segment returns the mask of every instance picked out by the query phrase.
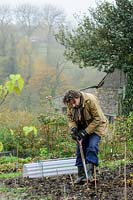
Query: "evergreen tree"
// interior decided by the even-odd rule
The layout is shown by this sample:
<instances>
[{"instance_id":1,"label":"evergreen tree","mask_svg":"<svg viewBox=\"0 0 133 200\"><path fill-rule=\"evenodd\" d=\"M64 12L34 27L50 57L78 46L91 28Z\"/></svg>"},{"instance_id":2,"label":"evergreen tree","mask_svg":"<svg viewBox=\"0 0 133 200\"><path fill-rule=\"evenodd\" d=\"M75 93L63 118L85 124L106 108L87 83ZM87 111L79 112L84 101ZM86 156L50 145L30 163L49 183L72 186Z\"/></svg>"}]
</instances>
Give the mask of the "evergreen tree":
<instances>
[{"instance_id":1,"label":"evergreen tree","mask_svg":"<svg viewBox=\"0 0 133 200\"><path fill-rule=\"evenodd\" d=\"M97 5L96 9L90 9L89 14L84 16L80 21L77 27L70 31L70 30L62 28L56 37L59 42L65 46L65 56L69 59L74 63L78 63L80 67L93 66L99 70L106 72L112 72L116 69L119 69L126 73L127 73L127 82L125 96L123 100L123 114L127 114L133 110L133 99L132 95L133 87L133 29L133 2L129 0L115 0L114 4L108 2L104 2Z\"/></svg>"}]
</instances>

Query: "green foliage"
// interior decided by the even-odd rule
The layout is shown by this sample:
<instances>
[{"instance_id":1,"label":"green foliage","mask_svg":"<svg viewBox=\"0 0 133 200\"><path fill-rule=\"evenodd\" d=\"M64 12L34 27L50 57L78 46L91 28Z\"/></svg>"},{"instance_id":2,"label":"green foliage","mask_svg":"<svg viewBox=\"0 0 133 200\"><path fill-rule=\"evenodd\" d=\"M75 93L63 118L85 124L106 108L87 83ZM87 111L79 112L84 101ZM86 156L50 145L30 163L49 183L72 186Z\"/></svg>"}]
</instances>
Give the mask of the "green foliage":
<instances>
[{"instance_id":1,"label":"green foliage","mask_svg":"<svg viewBox=\"0 0 133 200\"><path fill-rule=\"evenodd\" d=\"M124 98L122 102L122 110L124 115L128 116L131 111L133 112L133 68L131 72L131 69L130 72L127 73L127 83L126 87L125 94Z\"/></svg>"},{"instance_id":2,"label":"green foliage","mask_svg":"<svg viewBox=\"0 0 133 200\"><path fill-rule=\"evenodd\" d=\"M119 135L127 141L131 139L132 139L133 135L132 136L133 120L133 113L132 111L128 117L122 117L124 116L117 117L116 121L115 122L115 127L114 131L115 131L117 135Z\"/></svg>"},{"instance_id":3,"label":"green foliage","mask_svg":"<svg viewBox=\"0 0 133 200\"><path fill-rule=\"evenodd\" d=\"M133 134L132 136L133 124L133 119L132 112L131 114L128 118L124 117L117 117L113 124L110 124L109 131L109 133L107 137L103 138L102 142L100 144L100 155L99 155L101 160L107 160L105 161L114 160L124 159L125 149L125 144L126 142L127 150L127 159L130 160L132 159L133 155L133 145L132 140Z\"/></svg>"},{"instance_id":4,"label":"green foliage","mask_svg":"<svg viewBox=\"0 0 133 200\"><path fill-rule=\"evenodd\" d=\"M63 137L64 136L60 137L60 140L56 139L54 144L53 145L52 150L48 148L41 148L41 150L39 156L42 157L39 159L45 159L60 158L72 157L75 156L75 146L76 146L75 142L71 141L73 140L68 138L70 137L64 139Z\"/></svg>"},{"instance_id":5,"label":"green foliage","mask_svg":"<svg viewBox=\"0 0 133 200\"><path fill-rule=\"evenodd\" d=\"M51 194L49 195L48 196L43 199L45 200L53 200L53 198Z\"/></svg>"},{"instance_id":6,"label":"green foliage","mask_svg":"<svg viewBox=\"0 0 133 200\"><path fill-rule=\"evenodd\" d=\"M9 91L9 94L13 93L13 92L19 95L20 94L22 90L24 85L24 81L21 76L20 74L15 74L17 75L11 74L9 77L10 80L6 82L5 87L7 90L8 93Z\"/></svg>"},{"instance_id":7,"label":"green foliage","mask_svg":"<svg viewBox=\"0 0 133 200\"><path fill-rule=\"evenodd\" d=\"M4 156L0 157L0 164L14 163L19 162L19 164L24 164L30 162L31 162L31 159L32 158L28 157L24 159L22 158L18 158L14 156Z\"/></svg>"},{"instance_id":8,"label":"green foliage","mask_svg":"<svg viewBox=\"0 0 133 200\"><path fill-rule=\"evenodd\" d=\"M20 94L22 90L24 85L24 81L21 76L20 74L16 74L15 76L15 74L11 74L9 77L9 79L4 85L0 85L0 106L5 100L5 99L9 93L10 94L15 93L15 94L20 95Z\"/></svg>"},{"instance_id":9,"label":"green foliage","mask_svg":"<svg viewBox=\"0 0 133 200\"><path fill-rule=\"evenodd\" d=\"M1 141L0 144L0 153L3 149L3 145Z\"/></svg>"},{"instance_id":10,"label":"green foliage","mask_svg":"<svg viewBox=\"0 0 133 200\"><path fill-rule=\"evenodd\" d=\"M80 67L93 66L99 70L106 72L112 72L116 69L119 69L127 74L126 94L123 100L123 114L128 115L130 111L133 111L133 95L132 97L133 89L133 28L133 2L129 0L115 0L115 4L106 2L99 3L95 9L90 9L88 15L85 15L79 22L78 26L71 31L63 27L60 31L56 37L59 42L65 46L65 56L69 59L74 63L78 63Z\"/></svg>"},{"instance_id":11,"label":"green foliage","mask_svg":"<svg viewBox=\"0 0 133 200\"><path fill-rule=\"evenodd\" d=\"M17 152L18 150L18 156L26 157L28 156L32 157L37 156L44 156L44 158L50 158L63 156L67 156L71 154L70 146L69 141L71 140L69 137L66 118L63 115L55 113L50 113L50 116L45 114L46 115L39 115L38 119L40 123L38 124L30 114L26 112L10 113L3 113L3 115L1 115L0 120L3 124L0 130L0 140L3 144L3 151L12 151ZM6 121L5 116L6 114L7 119ZM12 122L12 116L14 116L14 117ZM59 142L61 144L58 146ZM6 125L8 122L8 126ZM37 132L38 129L38 134ZM62 148L62 153L61 151Z\"/></svg>"},{"instance_id":12,"label":"green foliage","mask_svg":"<svg viewBox=\"0 0 133 200\"><path fill-rule=\"evenodd\" d=\"M4 157L0 157L0 164L4 164L17 162L18 160L18 158L13 156L2 156Z\"/></svg>"},{"instance_id":13,"label":"green foliage","mask_svg":"<svg viewBox=\"0 0 133 200\"><path fill-rule=\"evenodd\" d=\"M32 159L30 157L24 158L26 159L16 157L14 156L4 156L0 157L0 178L7 178L11 177L20 176L22 172L23 165L27 163L32 162Z\"/></svg>"},{"instance_id":14,"label":"green foliage","mask_svg":"<svg viewBox=\"0 0 133 200\"><path fill-rule=\"evenodd\" d=\"M66 139L66 141L59 143L57 143L56 148L57 146L57 151L58 155L55 157L63 157L61 158L71 157L75 156L75 146L76 146L75 142L69 140L68 142Z\"/></svg>"},{"instance_id":15,"label":"green foliage","mask_svg":"<svg viewBox=\"0 0 133 200\"><path fill-rule=\"evenodd\" d=\"M16 138L15 136L11 135L10 130L8 128L4 127L0 127L0 141L2 142L3 146L3 151L7 151L14 150L16 145L17 145Z\"/></svg>"},{"instance_id":16,"label":"green foliage","mask_svg":"<svg viewBox=\"0 0 133 200\"><path fill-rule=\"evenodd\" d=\"M133 20L132 16L133 6L132 2L128 0L116 0L114 5L106 1L97 5L97 8L89 10L89 14L84 16L79 22L78 27L69 32L67 29L61 29L57 36L57 40L63 44L66 48L66 56L74 62L78 63L82 66L94 66L99 69L107 72L111 68L117 68L122 69L125 71L129 71L133 63L133 51L132 47L133 33L132 35L133 27ZM130 62L128 61L130 56Z\"/></svg>"},{"instance_id":17,"label":"green foliage","mask_svg":"<svg viewBox=\"0 0 133 200\"><path fill-rule=\"evenodd\" d=\"M45 147L41 147L43 148L40 148L39 156L44 158L45 159L49 158L49 153L47 148Z\"/></svg>"},{"instance_id":18,"label":"green foliage","mask_svg":"<svg viewBox=\"0 0 133 200\"><path fill-rule=\"evenodd\" d=\"M26 137L30 132L34 131L33 132L36 137L37 133L37 129L33 126L25 126L24 128L23 126L23 130L25 134Z\"/></svg>"},{"instance_id":19,"label":"green foliage","mask_svg":"<svg viewBox=\"0 0 133 200\"><path fill-rule=\"evenodd\" d=\"M21 176L22 176L22 174L17 172L15 173L10 173L0 174L0 179L4 179L15 178Z\"/></svg>"},{"instance_id":20,"label":"green foliage","mask_svg":"<svg viewBox=\"0 0 133 200\"><path fill-rule=\"evenodd\" d=\"M43 142L44 140L43 146L40 150L40 151L39 155L44 157L45 159L46 157L49 158L70 157L74 155L75 149L72 141L69 135L67 125L67 121L65 116L59 113L53 112L52 112L47 115L46 114L44 115L41 114L38 118L41 125L40 131L40 135L44 136L43 137Z\"/></svg>"},{"instance_id":21,"label":"green foliage","mask_svg":"<svg viewBox=\"0 0 133 200\"><path fill-rule=\"evenodd\" d=\"M55 158L59 158L70 157L75 156L75 149L76 145L70 136L66 118L63 115L55 113L52 117L44 115L39 116L39 124L34 122L32 117L28 113L24 112L16 115L20 117L19 119L25 119L21 123L16 126L11 126L7 128L1 127L0 132L0 140L3 145L3 151L10 151L18 149L18 157L37 157L38 160ZM100 145L100 149L99 154L100 160L104 161L122 159L124 158L124 146L126 141L127 149L127 159L131 161L133 149L132 141L133 119L133 112L127 117L117 117L113 124L110 124L109 130L109 134L104 138L102 138ZM16 159L13 157L9 158L3 158L3 162L0 158L0 163L4 163L6 164L11 163ZM38 134L35 136L33 127L37 126ZM23 131L23 127L28 127L28 135L27 133L26 136L24 131ZM21 163L26 161L21 159L17 162ZM27 162L31 162L31 158L27 158ZM33 124L30 126L28 124ZM15 116L14 114L14 120Z\"/></svg>"},{"instance_id":22,"label":"green foliage","mask_svg":"<svg viewBox=\"0 0 133 200\"><path fill-rule=\"evenodd\" d=\"M125 161L126 160L122 159L120 160L114 160L104 161L106 160L102 161L101 159L100 166L101 167L105 167L105 166L111 169L112 170L116 169L116 167L123 166L124 166L126 161L126 164L127 164L131 162L129 160Z\"/></svg>"},{"instance_id":23,"label":"green foliage","mask_svg":"<svg viewBox=\"0 0 133 200\"><path fill-rule=\"evenodd\" d=\"M36 134L36 127L35 129L36 124L34 121L34 126L32 126L34 118L32 117L30 113L22 111L17 112L7 111L9 112L2 113L0 116L0 120L1 124L0 129L0 141L2 142L3 146L3 151L14 151L14 153L16 153L18 148L19 157L20 156L31 156L36 154L36 146L38 145L39 141ZM25 135L25 132L23 130L24 127L28 127L28 134L27 131ZM29 130L30 128L30 132Z\"/></svg>"},{"instance_id":24,"label":"green foliage","mask_svg":"<svg viewBox=\"0 0 133 200\"><path fill-rule=\"evenodd\" d=\"M38 116L38 120L39 120L41 124L45 125L49 125L47 124L51 125L55 125L53 124L58 125L66 125L67 124L65 116L58 113L52 113L48 115L45 115L41 114Z\"/></svg>"}]
</instances>

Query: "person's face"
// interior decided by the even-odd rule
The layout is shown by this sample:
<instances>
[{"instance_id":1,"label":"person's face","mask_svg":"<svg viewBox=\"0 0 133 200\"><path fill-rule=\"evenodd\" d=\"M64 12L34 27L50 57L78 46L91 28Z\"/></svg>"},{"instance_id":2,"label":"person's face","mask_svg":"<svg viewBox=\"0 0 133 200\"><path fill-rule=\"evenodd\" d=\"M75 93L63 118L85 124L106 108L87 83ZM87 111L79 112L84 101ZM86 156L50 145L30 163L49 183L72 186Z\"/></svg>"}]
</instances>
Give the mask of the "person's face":
<instances>
[{"instance_id":1,"label":"person's face","mask_svg":"<svg viewBox=\"0 0 133 200\"><path fill-rule=\"evenodd\" d=\"M71 100L69 101L71 102L69 102L72 107L75 107L79 105L80 103L80 96L79 98L75 98Z\"/></svg>"}]
</instances>

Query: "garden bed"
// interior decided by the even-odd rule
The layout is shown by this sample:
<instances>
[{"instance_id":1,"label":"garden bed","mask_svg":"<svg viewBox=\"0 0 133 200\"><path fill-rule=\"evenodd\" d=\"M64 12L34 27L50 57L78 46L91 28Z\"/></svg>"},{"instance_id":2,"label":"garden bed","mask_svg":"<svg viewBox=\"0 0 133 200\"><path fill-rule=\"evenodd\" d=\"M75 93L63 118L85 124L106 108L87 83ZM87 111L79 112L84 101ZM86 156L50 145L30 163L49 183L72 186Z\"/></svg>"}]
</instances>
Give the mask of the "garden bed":
<instances>
[{"instance_id":1,"label":"garden bed","mask_svg":"<svg viewBox=\"0 0 133 200\"><path fill-rule=\"evenodd\" d=\"M33 179L25 178L20 177L16 178L1 179L0 181L1 189L3 186L3 192L2 189L0 194L4 200L8 199L11 200L19 199L24 200L30 199L41 200L86 200L84 199L91 200L125 200L125 193L127 196L127 200L131 200L133 196L133 164L128 164L126 168L126 187L125 189L124 169L123 167L119 167L114 170L113 171L107 168L100 169L98 175L97 188L93 185L90 186L90 190L88 192L86 184L80 185L73 185L73 181L74 181L77 175L68 176L70 175L64 176L50 177ZM124 192L126 188L126 193ZM4 190L5 187L5 192Z\"/></svg>"}]
</instances>

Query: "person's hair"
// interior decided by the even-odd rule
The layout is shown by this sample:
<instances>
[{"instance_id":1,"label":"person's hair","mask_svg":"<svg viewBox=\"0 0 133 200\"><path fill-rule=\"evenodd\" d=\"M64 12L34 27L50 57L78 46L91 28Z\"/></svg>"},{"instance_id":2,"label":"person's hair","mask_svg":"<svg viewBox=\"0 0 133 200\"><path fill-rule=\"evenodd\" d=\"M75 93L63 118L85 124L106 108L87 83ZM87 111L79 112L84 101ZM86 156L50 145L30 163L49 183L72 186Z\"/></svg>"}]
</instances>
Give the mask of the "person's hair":
<instances>
[{"instance_id":1,"label":"person's hair","mask_svg":"<svg viewBox=\"0 0 133 200\"><path fill-rule=\"evenodd\" d=\"M66 92L63 98L63 103L66 104L68 103L75 98L79 98L81 95L82 94L78 91L74 90L70 90Z\"/></svg>"}]
</instances>

